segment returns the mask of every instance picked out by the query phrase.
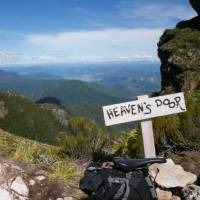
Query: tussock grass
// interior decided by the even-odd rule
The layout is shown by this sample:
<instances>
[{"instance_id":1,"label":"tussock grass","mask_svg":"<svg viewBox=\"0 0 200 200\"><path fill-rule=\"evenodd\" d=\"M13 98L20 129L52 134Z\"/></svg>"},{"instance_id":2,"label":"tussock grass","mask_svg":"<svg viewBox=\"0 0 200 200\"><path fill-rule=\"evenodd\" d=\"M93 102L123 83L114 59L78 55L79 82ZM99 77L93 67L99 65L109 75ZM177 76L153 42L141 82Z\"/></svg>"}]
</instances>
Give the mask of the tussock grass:
<instances>
[{"instance_id":1,"label":"tussock grass","mask_svg":"<svg viewBox=\"0 0 200 200\"><path fill-rule=\"evenodd\" d=\"M48 171L48 175L49 179L53 180L56 179L61 180L65 180L74 177L82 170L78 167L79 166L65 157L66 160L64 161L60 154L60 148L58 147L53 146L41 143L27 139L25 139L22 137L11 134L1 129L0 130L0 157L8 159L11 159L23 161L27 163L40 164L44 164L48 165L49 170Z\"/></svg>"},{"instance_id":2,"label":"tussock grass","mask_svg":"<svg viewBox=\"0 0 200 200\"><path fill-rule=\"evenodd\" d=\"M78 168L74 163L70 162L57 162L53 165L52 169L53 170L48 173L48 176L51 181L52 180L57 179L61 180L65 180L73 177L76 176L78 169Z\"/></svg>"},{"instance_id":3,"label":"tussock grass","mask_svg":"<svg viewBox=\"0 0 200 200\"><path fill-rule=\"evenodd\" d=\"M0 129L0 156L9 159L13 158L11 159L21 160L27 162L36 163L40 163L45 164L52 163L58 160L59 158L58 154L59 148L50 145L44 144L34 141L27 139L25 139L19 136L16 136Z\"/></svg>"}]
</instances>

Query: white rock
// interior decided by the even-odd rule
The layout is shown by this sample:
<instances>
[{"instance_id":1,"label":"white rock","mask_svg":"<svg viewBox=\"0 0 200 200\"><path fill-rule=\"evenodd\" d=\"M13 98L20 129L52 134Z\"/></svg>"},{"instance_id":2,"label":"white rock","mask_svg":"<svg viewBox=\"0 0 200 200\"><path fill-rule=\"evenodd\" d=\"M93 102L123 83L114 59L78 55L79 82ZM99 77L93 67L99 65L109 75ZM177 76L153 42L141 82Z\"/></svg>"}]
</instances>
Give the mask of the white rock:
<instances>
[{"instance_id":1,"label":"white rock","mask_svg":"<svg viewBox=\"0 0 200 200\"><path fill-rule=\"evenodd\" d=\"M40 175L42 176L38 176L34 177L37 179L35 180L42 181L46 179L46 178L47 177Z\"/></svg>"},{"instance_id":2,"label":"white rock","mask_svg":"<svg viewBox=\"0 0 200 200\"><path fill-rule=\"evenodd\" d=\"M169 159L168 158L167 163L161 164L155 164L151 166L150 165L150 170L154 170L158 169L159 171L155 180L157 184L163 188L171 188L180 187L184 187L189 184L193 184L197 179L197 176L189 172L184 171L184 169L179 165L175 165L173 161Z\"/></svg>"},{"instance_id":3,"label":"white rock","mask_svg":"<svg viewBox=\"0 0 200 200\"><path fill-rule=\"evenodd\" d=\"M29 194L29 190L22 178L19 176L18 177L17 176L13 182L12 182L11 186L11 190L15 191L16 192L20 195L27 197Z\"/></svg>"},{"instance_id":4,"label":"white rock","mask_svg":"<svg viewBox=\"0 0 200 200\"><path fill-rule=\"evenodd\" d=\"M63 200L63 198L58 198L55 200Z\"/></svg>"},{"instance_id":5,"label":"white rock","mask_svg":"<svg viewBox=\"0 0 200 200\"><path fill-rule=\"evenodd\" d=\"M34 186L36 182L34 180L30 180L29 183L29 185Z\"/></svg>"},{"instance_id":6,"label":"white rock","mask_svg":"<svg viewBox=\"0 0 200 200\"><path fill-rule=\"evenodd\" d=\"M0 187L0 199L3 200L12 200L8 191Z\"/></svg>"}]
</instances>

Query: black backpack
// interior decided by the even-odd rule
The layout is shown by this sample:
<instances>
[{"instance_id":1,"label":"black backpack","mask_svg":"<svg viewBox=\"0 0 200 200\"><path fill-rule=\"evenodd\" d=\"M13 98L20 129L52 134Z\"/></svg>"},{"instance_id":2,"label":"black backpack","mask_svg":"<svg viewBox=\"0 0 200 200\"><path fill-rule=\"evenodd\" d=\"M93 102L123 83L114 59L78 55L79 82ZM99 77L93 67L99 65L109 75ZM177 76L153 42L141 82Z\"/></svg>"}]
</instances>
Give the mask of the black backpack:
<instances>
[{"instance_id":1,"label":"black backpack","mask_svg":"<svg viewBox=\"0 0 200 200\"><path fill-rule=\"evenodd\" d=\"M92 197L93 200L152 200L157 199L155 189L153 183L148 175L148 171L147 164L158 162L161 163L165 162L165 159L144 159L140 160L132 159L127 159L118 157L114 159L114 166L107 168L102 168L102 163L91 163L86 170L84 176L80 182L80 189Z\"/></svg>"}]
</instances>

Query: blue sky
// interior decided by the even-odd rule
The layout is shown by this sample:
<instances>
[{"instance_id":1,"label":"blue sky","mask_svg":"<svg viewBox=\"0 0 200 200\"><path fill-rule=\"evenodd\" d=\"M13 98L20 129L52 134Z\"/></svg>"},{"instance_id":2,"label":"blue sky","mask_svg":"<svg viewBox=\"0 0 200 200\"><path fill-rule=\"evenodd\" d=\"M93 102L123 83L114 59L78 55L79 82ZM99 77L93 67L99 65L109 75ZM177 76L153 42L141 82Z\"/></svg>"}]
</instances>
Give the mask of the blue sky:
<instances>
[{"instance_id":1,"label":"blue sky","mask_svg":"<svg viewBox=\"0 0 200 200\"><path fill-rule=\"evenodd\" d=\"M157 60L156 51L156 45L164 29L174 27L179 21L188 19L196 15L190 6L188 0L169 0L165 1L157 0L5 0L0 0L0 64L22 64L66 62L95 62L110 61Z\"/></svg>"}]
</instances>

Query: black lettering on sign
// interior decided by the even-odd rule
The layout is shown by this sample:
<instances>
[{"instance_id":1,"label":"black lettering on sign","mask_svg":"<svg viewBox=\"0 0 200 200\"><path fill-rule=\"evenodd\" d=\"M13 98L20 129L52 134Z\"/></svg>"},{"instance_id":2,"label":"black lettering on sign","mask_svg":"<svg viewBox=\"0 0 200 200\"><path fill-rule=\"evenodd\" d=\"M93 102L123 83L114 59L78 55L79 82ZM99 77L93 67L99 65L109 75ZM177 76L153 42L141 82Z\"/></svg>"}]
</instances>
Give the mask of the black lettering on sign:
<instances>
[{"instance_id":1,"label":"black lettering on sign","mask_svg":"<svg viewBox=\"0 0 200 200\"><path fill-rule=\"evenodd\" d=\"M113 113L112 109L108 109L110 110L106 110L107 114L110 120L111 119L114 117L114 113Z\"/></svg>"},{"instance_id":2,"label":"black lettering on sign","mask_svg":"<svg viewBox=\"0 0 200 200\"><path fill-rule=\"evenodd\" d=\"M134 104L132 105L131 106L131 110L133 115L134 115L138 114L135 112L136 108L135 109L136 105Z\"/></svg>"},{"instance_id":3,"label":"black lettering on sign","mask_svg":"<svg viewBox=\"0 0 200 200\"><path fill-rule=\"evenodd\" d=\"M137 104L138 113L141 113L142 112L143 114L144 110L143 104Z\"/></svg>"},{"instance_id":4,"label":"black lettering on sign","mask_svg":"<svg viewBox=\"0 0 200 200\"><path fill-rule=\"evenodd\" d=\"M130 113L131 111L131 107L130 109L131 105L129 103L128 107L125 106L127 113Z\"/></svg>"},{"instance_id":5,"label":"black lettering on sign","mask_svg":"<svg viewBox=\"0 0 200 200\"><path fill-rule=\"evenodd\" d=\"M117 111L118 107L115 107L113 110L115 117L121 116L120 115L118 109Z\"/></svg>"},{"instance_id":6,"label":"black lettering on sign","mask_svg":"<svg viewBox=\"0 0 200 200\"><path fill-rule=\"evenodd\" d=\"M174 108L176 106L175 102L171 101L169 100L171 99L165 99L163 102L163 104L169 107L170 108Z\"/></svg>"},{"instance_id":7,"label":"black lettering on sign","mask_svg":"<svg viewBox=\"0 0 200 200\"><path fill-rule=\"evenodd\" d=\"M157 107L160 107L162 105L162 101L160 99L156 99L155 102Z\"/></svg>"},{"instance_id":8,"label":"black lettering on sign","mask_svg":"<svg viewBox=\"0 0 200 200\"><path fill-rule=\"evenodd\" d=\"M170 104L170 100L168 99L164 99L163 104L167 106L168 105Z\"/></svg>"},{"instance_id":9,"label":"black lettering on sign","mask_svg":"<svg viewBox=\"0 0 200 200\"><path fill-rule=\"evenodd\" d=\"M181 97L177 96L179 97L175 97L174 99L176 103L177 109L179 106L181 110L184 111L186 110L183 108L182 107L180 104L181 100Z\"/></svg>"},{"instance_id":10,"label":"black lettering on sign","mask_svg":"<svg viewBox=\"0 0 200 200\"><path fill-rule=\"evenodd\" d=\"M125 113L126 115L126 106L121 106L121 115L122 117Z\"/></svg>"},{"instance_id":11,"label":"black lettering on sign","mask_svg":"<svg viewBox=\"0 0 200 200\"><path fill-rule=\"evenodd\" d=\"M152 105L148 104L146 106L147 111L143 114L151 114L152 111L151 106Z\"/></svg>"},{"instance_id":12,"label":"black lettering on sign","mask_svg":"<svg viewBox=\"0 0 200 200\"><path fill-rule=\"evenodd\" d=\"M169 107L170 108L175 108L176 105L175 102L171 101L173 102L170 102Z\"/></svg>"}]
</instances>

